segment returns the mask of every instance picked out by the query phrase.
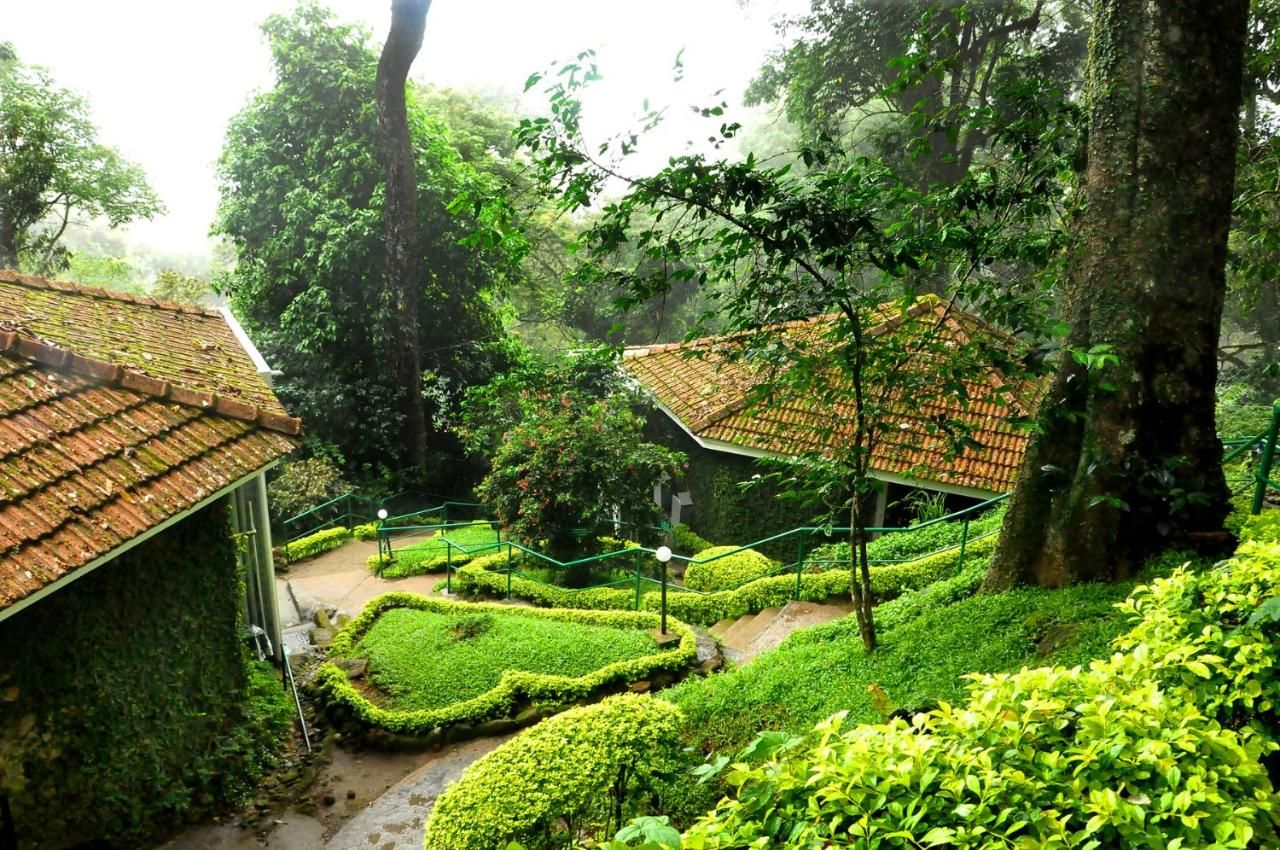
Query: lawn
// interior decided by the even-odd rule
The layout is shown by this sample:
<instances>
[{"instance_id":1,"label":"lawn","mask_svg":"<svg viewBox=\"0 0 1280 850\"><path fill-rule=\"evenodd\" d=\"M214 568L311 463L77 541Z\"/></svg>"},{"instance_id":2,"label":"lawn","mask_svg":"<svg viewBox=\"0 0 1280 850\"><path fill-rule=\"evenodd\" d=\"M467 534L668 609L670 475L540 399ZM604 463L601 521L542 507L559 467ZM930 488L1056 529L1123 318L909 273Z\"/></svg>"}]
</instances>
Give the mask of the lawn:
<instances>
[{"instance_id":1,"label":"lawn","mask_svg":"<svg viewBox=\"0 0 1280 850\"><path fill-rule=\"evenodd\" d=\"M573 677L578 677L613 663L654 654L658 647L646 631L539 619L504 613L447 613L398 608L384 612L359 642L353 654L369 658L369 677L386 698L386 707L403 710L434 709L476 697L496 687L504 671L513 670Z\"/></svg>"}]
</instances>

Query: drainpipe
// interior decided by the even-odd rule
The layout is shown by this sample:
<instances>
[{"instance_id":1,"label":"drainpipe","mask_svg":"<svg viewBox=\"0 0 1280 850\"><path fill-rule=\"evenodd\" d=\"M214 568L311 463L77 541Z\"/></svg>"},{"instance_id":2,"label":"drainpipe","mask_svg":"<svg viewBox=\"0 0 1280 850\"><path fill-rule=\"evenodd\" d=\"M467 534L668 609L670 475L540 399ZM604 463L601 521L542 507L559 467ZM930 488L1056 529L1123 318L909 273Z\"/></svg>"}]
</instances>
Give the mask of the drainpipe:
<instances>
[{"instance_id":1,"label":"drainpipe","mask_svg":"<svg viewBox=\"0 0 1280 850\"><path fill-rule=\"evenodd\" d=\"M254 538L258 554L257 562L259 582L258 586L262 605L263 627L271 641L274 657L277 662L287 663L283 650L282 630L277 598L265 472L246 485L247 495L251 501L257 533Z\"/></svg>"}]
</instances>

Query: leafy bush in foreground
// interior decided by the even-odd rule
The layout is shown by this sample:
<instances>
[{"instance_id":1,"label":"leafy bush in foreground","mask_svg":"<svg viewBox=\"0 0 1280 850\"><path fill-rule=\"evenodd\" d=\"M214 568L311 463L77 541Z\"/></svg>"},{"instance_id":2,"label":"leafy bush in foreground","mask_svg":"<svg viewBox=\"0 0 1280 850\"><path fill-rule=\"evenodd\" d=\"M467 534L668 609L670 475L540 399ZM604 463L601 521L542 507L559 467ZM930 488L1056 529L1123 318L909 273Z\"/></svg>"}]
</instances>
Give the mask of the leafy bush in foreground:
<instances>
[{"instance_id":1,"label":"leafy bush in foreground","mask_svg":"<svg viewBox=\"0 0 1280 850\"><path fill-rule=\"evenodd\" d=\"M563 847L565 835L584 825L602 824L605 832L621 827L627 811L628 786L644 782L679 757L675 745L680 717L673 705L647 696L624 695L606 699L599 704L573 709L542 723L511 740L467 768L460 779L439 797L427 823L425 850L495 850L519 839L529 848Z\"/></svg>"},{"instance_id":2,"label":"leafy bush in foreground","mask_svg":"<svg viewBox=\"0 0 1280 850\"><path fill-rule=\"evenodd\" d=\"M685 570L685 586L694 591L713 592L731 589L754 579L763 577L779 565L775 562L753 549L741 549L735 546L721 546L705 549L698 554L695 560L689 563Z\"/></svg>"}]
</instances>

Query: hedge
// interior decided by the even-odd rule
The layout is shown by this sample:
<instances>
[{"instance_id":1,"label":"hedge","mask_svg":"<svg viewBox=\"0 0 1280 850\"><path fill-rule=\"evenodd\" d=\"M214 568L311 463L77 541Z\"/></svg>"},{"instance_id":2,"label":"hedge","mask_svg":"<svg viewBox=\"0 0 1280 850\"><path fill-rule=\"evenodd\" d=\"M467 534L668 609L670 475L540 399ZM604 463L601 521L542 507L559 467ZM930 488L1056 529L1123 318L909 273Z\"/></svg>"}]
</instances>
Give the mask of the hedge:
<instances>
[{"instance_id":1,"label":"hedge","mask_svg":"<svg viewBox=\"0 0 1280 850\"><path fill-rule=\"evenodd\" d=\"M1122 607L1134 620L1134 627L1116 641L1117 654L1084 668L1045 667L975 678L966 702L882 724L845 728L843 713L817 726L818 746L733 770L727 780L737 791L686 833L682 846L696 850L743 847L748 842L794 848L835 845L987 847L996 844L1036 847L1222 847L1277 846L1277 806L1263 758L1277 750L1275 712L1280 693L1276 640L1280 613L1280 543L1252 541L1241 545L1235 558L1203 573L1184 568L1135 591ZM1271 536L1276 520L1253 522L1253 534Z\"/></svg>"},{"instance_id":2,"label":"hedge","mask_svg":"<svg viewBox=\"0 0 1280 850\"><path fill-rule=\"evenodd\" d=\"M421 737L453 725L509 717L523 700L552 708L587 698L608 685L648 678L662 671L679 671L696 659L696 638L691 627L669 617L668 628L681 637L676 647L644 657L616 662L580 677L568 677L508 670L494 688L474 698L437 709L399 710L384 708L369 701L349 680L346 673L331 661L318 668L313 684L319 700L331 711L348 711L364 727L410 737ZM353 655L359 641L381 614L393 608L411 608L442 613L489 613L623 628L652 629L660 625L656 614L614 611L550 611L496 604L459 602L394 591L371 600L362 612L335 635L330 652L337 657Z\"/></svg>"},{"instance_id":3,"label":"hedge","mask_svg":"<svg viewBox=\"0 0 1280 850\"><path fill-rule=\"evenodd\" d=\"M479 552L492 551L492 547L482 548L497 541L492 522L479 521L440 530L436 536L394 549L390 561L380 554L368 556L367 565L372 572L385 578L400 578L440 571L450 563L456 567L473 559ZM455 545L450 546L442 541L446 537ZM469 553L458 546L465 546L473 551Z\"/></svg>"},{"instance_id":4,"label":"hedge","mask_svg":"<svg viewBox=\"0 0 1280 850\"><path fill-rule=\"evenodd\" d=\"M352 538L351 530L343 526L334 526L285 544L287 558L291 561L300 561L336 549Z\"/></svg>"},{"instance_id":5,"label":"hedge","mask_svg":"<svg viewBox=\"0 0 1280 850\"><path fill-rule=\"evenodd\" d=\"M760 579L730 590L704 594L668 590L668 612L683 621L704 626L784 604L797 597L795 574L784 574ZM579 591L562 588L514 575L510 577L511 595L544 607L561 608L631 610L635 609L636 595L634 588L602 588ZM890 599L906 591L919 589L955 574L959 565L959 547L910 562L871 568L872 588L878 602ZM506 596L509 577L501 571L507 564L505 555L482 556L459 569L454 580L455 588L462 593L495 596ZM833 596L849 594L849 574L846 569L816 573L805 573L801 576L799 599L819 602ZM993 553L997 537L993 535L969 544L965 557L982 558ZM641 592L640 609L658 612L661 608L660 589Z\"/></svg>"},{"instance_id":6,"label":"hedge","mask_svg":"<svg viewBox=\"0 0 1280 850\"><path fill-rule=\"evenodd\" d=\"M572 709L523 733L467 767L460 779L439 797L426 824L425 850L494 850L517 840L536 847L567 823L579 828L586 822L608 821L625 799L627 780L661 772L673 755L682 715L672 704L647 696L624 695L611 697L595 705Z\"/></svg>"},{"instance_id":7,"label":"hedge","mask_svg":"<svg viewBox=\"0 0 1280 850\"><path fill-rule=\"evenodd\" d=\"M704 592L715 592L730 589L767 574L780 565L753 549L743 549L733 546L720 546L706 549L699 553L697 559L687 564L684 576L685 586L692 590Z\"/></svg>"},{"instance_id":8,"label":"hedge","mask_svg":"<svg viewBox=\"0 0 1280 850\"><path fill-rule=\"evenodd\" d=\"M673 546L677 553L691 557L697 555L701 552L712 547L712 543L699 535L684 523L678 523L672 527L671 531Z\"/></svg>"}]
</instances>

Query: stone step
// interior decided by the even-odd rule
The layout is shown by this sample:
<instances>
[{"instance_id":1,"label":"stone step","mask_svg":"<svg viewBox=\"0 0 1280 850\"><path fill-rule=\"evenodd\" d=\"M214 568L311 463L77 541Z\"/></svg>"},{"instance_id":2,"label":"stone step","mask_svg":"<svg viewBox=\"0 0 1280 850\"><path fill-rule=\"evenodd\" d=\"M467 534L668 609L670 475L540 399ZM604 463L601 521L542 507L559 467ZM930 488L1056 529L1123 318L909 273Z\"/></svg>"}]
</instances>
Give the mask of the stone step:
<instances>
[{"instance_id":1,"label":"stone step","mask_svg":"<svg viewBox=\"0 0 1280 850\"><path fill-rule=\"evenodd\" d=\"M758 634L766 629L777 615L781 609L774 607L770 607L762 610L754 616L745 616L732 625L725 633L723 637L724 644L732 648L745 651Z\"/></svg>"},{"instance_id":2,"label":"stone step","mask_svg":"<svg viewBox=\"0 0 1280 850\"><path fill-rule=\"evenodd\" d=\"M710 627L708 631L713 634L722 639L727 631L737 620L727 618L719 621Z\"/></svg>"},{"instance_id":3,"label":"stone step","mask_svg":"<svg viewBox=\"0 0 1280 850\"><path fill-rule=\"evenodd\" d=\"M793 601L784 606L779 613L764 629L760 630L743 650L748 657L752 658L777 646L794 631L843 617L851 613L852 606L847 604L827 604L799 601Z\"/></svg>"}]
</instances>

